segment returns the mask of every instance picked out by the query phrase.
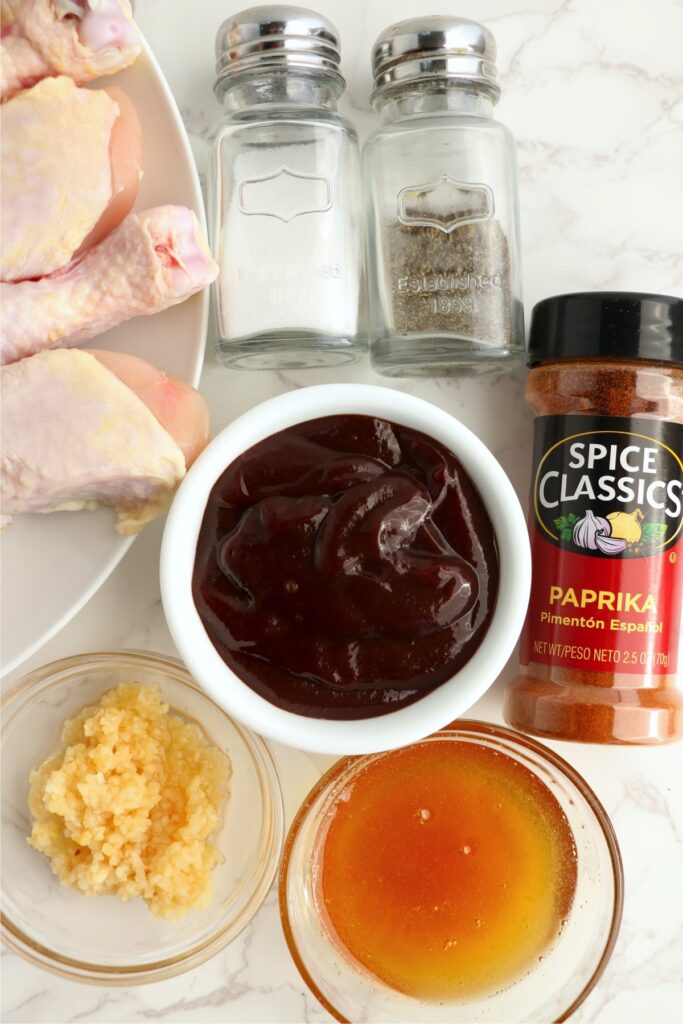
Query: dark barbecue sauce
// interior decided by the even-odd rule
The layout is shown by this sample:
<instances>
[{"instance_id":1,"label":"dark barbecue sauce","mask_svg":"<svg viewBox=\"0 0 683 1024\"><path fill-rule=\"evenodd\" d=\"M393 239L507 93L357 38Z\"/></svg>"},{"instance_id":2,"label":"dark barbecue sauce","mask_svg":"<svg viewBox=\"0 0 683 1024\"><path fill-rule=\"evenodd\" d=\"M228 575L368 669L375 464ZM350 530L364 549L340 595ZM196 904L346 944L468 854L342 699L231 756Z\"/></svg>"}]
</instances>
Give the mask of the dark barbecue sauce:
<instances>
[{"instance_id":1,"label":"dark barbecue sauce","mask_svg":"<svg viewBox=\"0 0 683 1024\"><path fill-rule=\"evenodd\" d=\"M193 599L210 638L228 666L255 691L278 707L319 718L352 719L381 715L417 700L452 676L474 654L489 627L498 589L498 560L493 527L480 496L459 461L444 446L420 432L369 416L336 415L307 422L275 434L248 450L226 469L211 491L199 536L193 579Z\"/></svg>"}]
</instances>

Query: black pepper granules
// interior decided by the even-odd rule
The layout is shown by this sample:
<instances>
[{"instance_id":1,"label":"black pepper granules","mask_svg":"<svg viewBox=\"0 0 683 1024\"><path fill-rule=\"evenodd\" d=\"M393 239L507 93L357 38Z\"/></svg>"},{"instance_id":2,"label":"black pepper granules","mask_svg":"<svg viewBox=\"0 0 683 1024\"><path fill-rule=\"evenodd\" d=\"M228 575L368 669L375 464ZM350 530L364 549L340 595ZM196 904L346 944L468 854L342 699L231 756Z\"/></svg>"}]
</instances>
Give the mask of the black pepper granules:
<instances>
[{"instance_id":1,"label":"black pepper granules","mask_svg":"<svg viewBox=\"0 0 683 1024\"><path fill-rule=\"evenodd\" d=\"M511 297L509 249L507 239L499 223L494 220L461 225L449 233L433 227L397 224L386 230L384 249L389 278L392 284L392 314L394 331L399 335L430 334L438 335L454 333L482 345L502 346L511 334L513 305Z\"/></svg>"}]
</instances>

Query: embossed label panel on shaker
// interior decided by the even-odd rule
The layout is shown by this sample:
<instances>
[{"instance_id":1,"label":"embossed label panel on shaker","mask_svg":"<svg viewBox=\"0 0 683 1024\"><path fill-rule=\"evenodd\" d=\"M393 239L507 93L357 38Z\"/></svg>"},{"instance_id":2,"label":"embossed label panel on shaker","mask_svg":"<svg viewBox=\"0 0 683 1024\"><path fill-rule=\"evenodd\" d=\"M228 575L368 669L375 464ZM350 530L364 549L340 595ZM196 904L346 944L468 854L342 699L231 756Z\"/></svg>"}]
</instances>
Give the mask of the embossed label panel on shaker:
<instances>
[{"instance_id":1,"label":"embossed label panel on shaker","mask_svg":"<svg viewBox=\"0 0 683 1024\"><path fill-rule=\"evenodd\" d=\"M398 216L401 223L408 226L416 225L436 228L448 234L460 226L471 223L490 219L494 212L494 198L491 189L486 185L460 182L447 175L443 175L434 182L404 187L398 194Z\"/></svg>"},{"instance_id":2,"label":"embossed label panel on shaker","mask_svg":"<svg viewBox=\"0 0 683 1024\"><path fill-rule=\"evenodd\" d=\"M332 191L330 182L325 178L293 171L282 165L276 172L266 176L244 180L239 187L239 211L246 215L270 216L288 223L297 217L307 214L325 212L332 208Z\"/></svg>"}]
</instances>

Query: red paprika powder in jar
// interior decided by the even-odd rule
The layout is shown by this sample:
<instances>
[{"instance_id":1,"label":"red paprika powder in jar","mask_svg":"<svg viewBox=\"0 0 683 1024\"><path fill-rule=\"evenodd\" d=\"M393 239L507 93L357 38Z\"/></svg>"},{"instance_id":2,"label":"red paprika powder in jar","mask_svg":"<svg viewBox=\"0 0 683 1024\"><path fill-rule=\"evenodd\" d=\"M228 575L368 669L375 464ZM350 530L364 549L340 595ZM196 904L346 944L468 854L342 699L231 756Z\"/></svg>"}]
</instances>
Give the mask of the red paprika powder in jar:
<instances>
[{"instance_id":1,"label":"red paprika powder in jar","mask_svg":"<svg viewBox=\"0 0 683 1024\"><path fill-rule=\"evenodd\" d=\"M505 717L513 727L542 736L600 743L655 744L683 737L683 698L679 647L683 585L683 299L656 295L605 292L549 297L533 309L529 344L527 397L535 412L530 518L533 564L531 599L522 641L520 676L507 688Z\"/></svg>"}]
</instances>

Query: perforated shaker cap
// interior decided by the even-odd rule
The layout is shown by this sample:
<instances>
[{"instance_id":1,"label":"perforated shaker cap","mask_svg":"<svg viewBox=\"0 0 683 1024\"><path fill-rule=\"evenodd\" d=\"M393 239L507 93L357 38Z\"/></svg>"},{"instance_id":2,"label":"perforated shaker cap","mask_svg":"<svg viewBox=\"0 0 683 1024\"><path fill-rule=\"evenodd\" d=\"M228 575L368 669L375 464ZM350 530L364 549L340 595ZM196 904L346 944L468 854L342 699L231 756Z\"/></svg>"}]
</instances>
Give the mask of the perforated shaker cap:
<instances>
[{"instance_id":1,"label":"perforated shaker cap","mask_svg":"<svg viewBox=\"0 0 683 1024\"><path fill-rule=\"evenodd\" d=\"M217 77L214 87L217 91L227 78L253 70L286 68L327 72L345 83L339 71L341 55L338 31L328 19L308 9L287 5L264 5L246 9L226 19L217 32L215 48Z\"/></svg>"},{"instance_id":2,"label":"perforated shaker cap","mask_svg":"<svg viewBox=\"0 0 683 1024\"><path fill-rule=\"evenodd\" d=\"M403 21L390 26L380 34L374 46L372 58L375 89L372 102L396 86L442 79L471 83L487 91L495 103L500 95L496 65L496 45L494 37L486 27L473 20L448 16L426 16Z\"/></svg>"}]
</instances>

